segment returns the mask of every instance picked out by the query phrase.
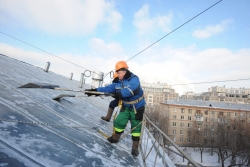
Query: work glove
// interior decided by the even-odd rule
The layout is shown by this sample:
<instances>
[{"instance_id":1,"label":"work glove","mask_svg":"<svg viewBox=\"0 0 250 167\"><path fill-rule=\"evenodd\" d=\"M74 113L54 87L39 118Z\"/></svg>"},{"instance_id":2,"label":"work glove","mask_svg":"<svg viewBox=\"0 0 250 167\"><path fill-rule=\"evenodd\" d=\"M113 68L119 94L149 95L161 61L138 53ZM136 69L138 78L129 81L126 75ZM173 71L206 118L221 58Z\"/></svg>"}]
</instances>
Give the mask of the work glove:
<instances>
[{"instance_id":1,"label":"work glove","mask_svg":"<svg viewBox=\"0 0 250 167\"><path fill-rule=\"evenodd\" d=\"M91 91L91 92L85 92L86 95L91 96L91 95L99 96L100 94L96 94L94 92L97 92L97 89L85 89L84 91ZM92 93L93 92L93 93Z\"/></svg>"}]
</instances>

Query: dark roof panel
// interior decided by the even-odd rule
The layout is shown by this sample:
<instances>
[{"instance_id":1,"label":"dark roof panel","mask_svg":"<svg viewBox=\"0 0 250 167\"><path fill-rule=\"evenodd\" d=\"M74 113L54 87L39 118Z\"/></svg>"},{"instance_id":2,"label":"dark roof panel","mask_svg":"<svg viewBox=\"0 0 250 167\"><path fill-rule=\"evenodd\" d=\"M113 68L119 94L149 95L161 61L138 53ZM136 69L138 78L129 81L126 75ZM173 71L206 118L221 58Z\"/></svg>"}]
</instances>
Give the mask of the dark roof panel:
<instances>
[{"instance_id":1,"label":"dark roof panel","mask_svg":"<svg viewBox=\"0 0 250 167\"><path fill-rule=\"evenodd\" d=\"M0 162L12 166L66 166L64 165L79 166L142 166L138 158L134 158L130 155L131 139L129 135L122 141L117 144L111 144L95 129L99 129L109 135L112 133L112 122L108 123L101 120L100 116L105 114L108 107L109 102L113 98L107 97L102 98L96 97L87 97L63 98L59 101L51 100L59 94L66 94L70 92L48 89L17 88L30 82L48 83L65 88L78 89L79 82L51 72L46 72L42 69L16 60L0 54L0 150ZM73 92L77 95L83 95L83 93ZM81 89L89 88L89 84Z\"/></svg>"}]
</instances>

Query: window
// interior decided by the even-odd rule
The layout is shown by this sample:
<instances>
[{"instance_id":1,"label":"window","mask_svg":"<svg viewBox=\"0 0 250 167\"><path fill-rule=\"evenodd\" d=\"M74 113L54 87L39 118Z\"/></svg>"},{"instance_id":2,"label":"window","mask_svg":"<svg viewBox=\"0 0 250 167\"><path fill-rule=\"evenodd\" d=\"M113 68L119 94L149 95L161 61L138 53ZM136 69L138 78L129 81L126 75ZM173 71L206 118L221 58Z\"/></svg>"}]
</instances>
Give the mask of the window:
<instances>
[{"instance_id":1,"label":"window","mask_svg":"<svg viewBox=\"0 0 250 167\"><path fill-rule=\"evenodd\" d=\"M191 131L188 131L188 136L191 136Z\"/></svg>"},{"instance_id":2,"label":"window","mask_svg":"<svg viewBox=\"0 0 250 167\"><path fill-rule=\"evenodd\" d=\"M183 142L183 138L180 138L180 142Z\"/></svg>"},{"instance_id":3,"label":"window","mask_svg":"<svg viewBox=\"0 0 250 167\"><path fill-rule=\"evenodd\" d=\"M245 113L242 113L240 114L242 118L243 117L245 116Z\"/></svg>"},{"instance_id":4,"label":"window","mask_svg":"<svg viewBox=\"0 0 250 167\"><path fill-rule=\"evenodd\" d=\"M176 115L173 115L173 119L176 119Z\"/></svg>"},{"instance_id":5,"label":"window","mask_svg":"<svg viewBox=\"0 0 250 167\"><path fill-rule=\"evenodd\" d=\"M234 113L234 116L237 117L237 113Z\"/></svg>"},{"instance_id":6,"label":"window","mask_svg":"<svg viewBox=\"0 0 250 167\"><path fill-rule=\"evenodd\" d=\"M190 115L189 117L188 115L188 120L192 120Z\"/></svg>"},{"instance_id":7,"label":"window","mask_svg":"<svg viewBox=\"0 0 250 167\"><path fill-rule=\"evenodd\" d=\"M215 115L215 111L212 111L212 115Z\"/></svg>"},{"instance_id":8,"label":"window","mask_svg":"<svg viewBox=\"0 0 250 167\"><path fill-rule=\"evenodd\" d=\"M173 126L176 127L176 122L173 122Z\"/></svg>"},{"instance_id":9,"label":"window","mask_svg":"<svg viewBox=\"0 0 250 167\"><path fill-rule=\"evenodd\" d=\"M184 120L184 116L181 116L181 119Z\"/></svg>"},{"instance_id":10,"label":"window","mask_svg":"<svg viewBox=\"0 0 250 167\"><path fill-rule=\"evenodd\" d=\"M204 133L205 138L206 137L208 136L208 132L206 130Z\"/></svg>"},{"instance_id":11,"label":"window","mask_svg":"<svg viewBox=\"0 0 250 167\"><path fill-rule=\"evenodd\" d=\"M214 122L216 120L213 118L211 118L211 122Z\"/></svg>"},{"instance_id":12,"label":"window","mask_svg":"<svg viewBox=\"0 0 250 167\"><path fill-rule=\"evenodd\" d=\"M176 108L174 108L174 112L177 112Z\"/></svg>"},{"instance_id":13,"label":"window","mask_svg":"<svg viewBox=\"0 0 250 167\"><path fill-rule=\"evenodd\" d=\"M183 135L183 130L180 130L180 135Z\"/></svg>"},{"instance_id":14,"label":"window","mask_svg":"<svg viewBox=\"0 0 250 167\"><path fill-rule=\"evenodd\" d=\"M192 127L192 124L190 123L188 123L188 128Z\"/></svg>"},{"instance_id":15,"label":"window","mask_svg":"<svg viewBox=\"0 0 250 167\"><path fill-rule=\"evenodd\" d=\"M230 112L229 113L228 111L227 116L230 116Z\"/></svg>"},{"instance_id":16,"label":"window","mask_svg":"<svg viewBox=\"0 0 250 167\"><path fill-rule=\"evenodd\" d=\"M191 114L192 114L192 109L188 109L188 113Z\"/></svg>"},{"instance_id":17,"label":"window","mask_svg":"<svg viewBox=\"0 0 250 167\"><path fill-rule=\"evenodd\" d=\"M196 118L196 121L203 121L202 116L201 118L200 116Z\"/></svg>"},{"instance_id":18,"label":"window","mask_svg":"<svg viewBox=\"0 0 250 167\"><path fill-rule=\"evenodd\" d=\"M189 137L187 140L188 143L191 143L191 139Z\"/></svg>"},{"instance_id":19,"label":"window","mask_svg":"<svg viewBox=\"0 0 250 167\"><path fill-rule=\"evenodd\" d=\"M206 110L204 111L205 115L208 115L208 111Z\"/></svg>"},{"instance_id":20,"label":"window","mask_svg":"<svg viewBox=\"0 0 250 167\"><path fill-rule=\"evenodd\" d=\"M224 113L223 112L219 112L219 115L224 115Z\"/></svg>"},{"instance_id":21,"label":"window","mask_svg":"<svg viewBox=\"0 0 250 167\"><path fill-rule=\"evenodd\" d=\"M212 131L211 133L211 137L214 137L214 133Z\"/></svg>"},{"instance_id":22,"label":"window","mask_svg":"<svg viewBox=\"0 0 250 167\"><path fill-rule=\"evenodd\" d=\"M184 113L185 112L184 108L181 108L181 113Z\"/></svg>"},{"instance_id":23,"label":"window","mask_svg":"<svg viewBox=\"0 0 250 167\"><path fill-rule=\"evenodd\" d=\"M214 130L214 125L211 125L211 129Z\"/></svg>"},{"instance_id":24,"label":"window","mask_svg":"<svg viewBox=\"0 0 250 167\"><path fill-rule=\"evenodd\" d=\"M173 130L173 134L176 134L176 130Z\"/></svg>"},{"instance_id":25,"label":"window","mask_svg":"<svg viewBox=\"0 0 250 167\"><path fill-rule=\"evenodd\" d=\"M173 141L176 142L176 138L174 136Z\"/></svg>"},{"instance_id":26,"label":"window","mask_svg":"<svg viewBox=\"0 0 250 167\"><path fill-rule=\"evenodd\" d=\"M205 121L208 122L208 118L206 116Z\"/></svg>"},{"instance_id":27,"label":"window","mask_svg":"<svg viewBox=\"0 0 250 167\"><path fill-rule=\"evenodd\" d=\"M180 123L180 126L183 127L184 127L184 123Z\"/></svg>"}]
</instances>

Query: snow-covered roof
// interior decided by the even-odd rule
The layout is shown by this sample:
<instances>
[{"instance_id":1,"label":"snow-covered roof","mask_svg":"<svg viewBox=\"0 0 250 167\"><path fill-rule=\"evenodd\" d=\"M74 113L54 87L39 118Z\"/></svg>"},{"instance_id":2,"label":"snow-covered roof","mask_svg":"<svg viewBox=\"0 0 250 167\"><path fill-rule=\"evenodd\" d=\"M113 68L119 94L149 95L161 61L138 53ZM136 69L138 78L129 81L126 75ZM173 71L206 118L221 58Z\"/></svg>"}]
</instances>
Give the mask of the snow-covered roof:
<instances>
[{"instance_id":1,"label":"snow-covered roof","mask_svg":"<svg viewBox=\"0 0 250 167\"><path fill-rule=\"evenodd\" d=\"M99 118L107 112L109 103L112 98L106 97L104 99L97 97L72 97L63 98L59 101L51 100L59 94L73 93L59 90L33 88L35 89L21 88L17 87L32 82L56 84L63 88L75 89L79 90L79 81L71 80L66 77L50 72L46 72L42 69L0 54L0 166L51 166L55 167L58 166L106 166L110 167L115 166L143 166L139 158L133 158L130 153L131 149L131 136L129 135L117 144L111 144L95 129L99 129L105 133L111 136L113 127L112 122L106 123ZM74 92L75 95L82 95L84 93ZM80 89L90 88L89 84Z\"/></svg>"},{"instance_id":2,"label":"snow-covered roof","mask_svg":"<svg viewBox=\"0 0 250 167\"><path fill-rule=\"evenodd\" d=\"M207 101L195 100L179 99L175 99L173 100L168 100L164 102L161 103L164 104L170 104L174 105L191 106L201 107L212 108L219 108L223 109L238 110L250 111L250 104L241 104L233 103L217 102Z\"/></svg>"}]
</instances>

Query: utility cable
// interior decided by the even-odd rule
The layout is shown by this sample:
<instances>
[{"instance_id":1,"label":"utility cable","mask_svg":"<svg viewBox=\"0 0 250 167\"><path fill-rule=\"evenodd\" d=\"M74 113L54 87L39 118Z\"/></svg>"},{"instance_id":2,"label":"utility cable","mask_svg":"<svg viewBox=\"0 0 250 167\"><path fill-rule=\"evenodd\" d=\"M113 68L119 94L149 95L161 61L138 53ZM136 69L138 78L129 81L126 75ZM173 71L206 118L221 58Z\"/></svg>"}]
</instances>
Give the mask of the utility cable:
<instances>
[{"instance_id":1,"label":"utility cable","mask_svg":"<svg viewBox=\"0 0 250 167\"><path fill-rule=\"evenodd\" d=\"M179 26L167 34L156 41L150 45L148 46L144 49L139 52L127 60L125 61L127 62L137 56L143 52L157 43L166 37L174 32L180 28L194 19L202 14L216 5L222 1L223 0L221 0L217 2L201 12L190 19ZM107 74L111 72L109 72L105 75L104 79L107 75L109 75ZM115 69L111 70L112 71Z\"/></svg>"},{"instance_id":2,"label":"utility cable","mask_svg":"<svg viewBox=\"0 0 250 167\"><path fill-rule=\"evenodd\" d=\"M87 77L88 77L90 76L86 76L85 73L87 71L89 71L95 73L100 76L101 75L93 71L87 69L81 66L67 60L53 54L38 47L28 43L29 42L26 42L20 39L10 35L4 32L0 31L0 33L1 33L5 35L14 39L23 43L39 50L43 52L58 58L71 64L81 68L84 69L85 69L84 75Z\"/></svg>"},{"instance_id":3,"label":"utility cable","mask_svg":"<svg viewBox=\"0 0 250 167\"><path fill-rule=\"evenodd\" d=\"M168 86L172 86L183 85L198 84L210 83L223 82L236 81L249 80L250 80L250 78L245 78L247 79L241 79L229 80L215 81L208 82L210 81L206 82L203 82L193 83L179 84L173 84Z\"/></svg>"},{"instance_id":4,"label":"utility cable","mask_svg":"<svg viewBox=\"0 0 250 167\"><path fill-rule=\"evenodd\" d=\"M149 48L163 39L177 30L183 26L197 17L213 7L222 1L223 0L221 0L217 2L203 11L198 14L187 21L176 28L164 36L153 43L141 51L135 55L131 57L131 58L126 61L127 62L137 56L141 53L148 49Z\"/></svg>"},{"instance_id":5,"label":"utility cable","mask_svg":"<svg viewBox=\"0 0 250 167\"><path fill-rule=\"evenodd\" d=\"M30 46L39 50L48 54L56 57L62 60L74 65L83 69L86 69L87 71L87 69L83 67L69 61L53 54L40 48L26 42L13 36L12 36L1 31L0 32L1 33L12 38L21 42Z\"/></svg>"}]
</instances>

